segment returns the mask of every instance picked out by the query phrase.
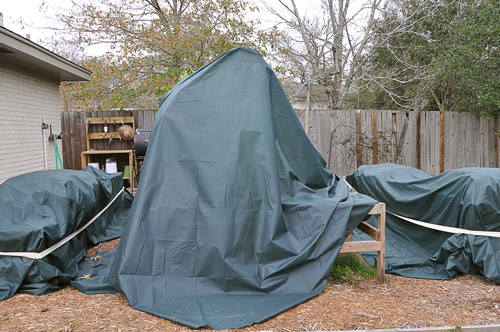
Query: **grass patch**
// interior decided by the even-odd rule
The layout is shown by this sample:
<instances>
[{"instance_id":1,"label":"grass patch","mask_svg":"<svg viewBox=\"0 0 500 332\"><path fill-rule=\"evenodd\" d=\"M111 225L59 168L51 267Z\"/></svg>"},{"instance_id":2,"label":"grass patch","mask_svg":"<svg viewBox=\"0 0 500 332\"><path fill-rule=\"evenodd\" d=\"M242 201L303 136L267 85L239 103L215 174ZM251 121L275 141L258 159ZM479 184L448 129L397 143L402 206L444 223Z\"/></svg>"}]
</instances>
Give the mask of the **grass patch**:
<instances>
[{"instance_id":1,"label":"grass patch","mask_svg":"<svg viewBox=\"0 0 500 332\"><path fill-rule=\"evenodd\" d=\"M331 278L333 282L338 283L356 283L363 280L370 280L376 278L377 274L376 268L369 265L359 254L353 253L347 253L343 254L339 254L332 268L331 273Z\"/></svg>"}]
</instances>

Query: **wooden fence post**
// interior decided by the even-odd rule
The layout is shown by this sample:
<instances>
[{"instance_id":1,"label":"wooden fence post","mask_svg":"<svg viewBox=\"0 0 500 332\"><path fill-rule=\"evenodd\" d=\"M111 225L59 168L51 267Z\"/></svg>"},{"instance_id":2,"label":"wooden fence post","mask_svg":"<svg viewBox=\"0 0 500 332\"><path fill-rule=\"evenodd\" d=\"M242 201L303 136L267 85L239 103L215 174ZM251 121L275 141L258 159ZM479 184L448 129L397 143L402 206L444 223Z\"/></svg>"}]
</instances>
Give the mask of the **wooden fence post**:
<instances>
[{"instance_id":1,"label":"wooden fence post","mask_svg":"<svg viewBox=\"0 0 500 332\"><path fill-rule=\"evenodd\" d=\"M440 110L440 149L439 168L439 172L442 173L445 171L445 114L444 110Z\"/></svg>"},{"instance_id":2,"label":"wooden fence post","mask_svg":"<svg viewBox=\"0 0 500 332\"><path fill-rule=\"evenodd\" d=\"M311 85L310 81L307 85L306 99L305 112L305 130L306 136L309 136L309 118L311 106Z\"/></svg>"},{"instance_id":3,"label":"wooden fence post","mask_svg":"<svg viewBox=\"0 0 500 332\"><path fill-rule=\"evenodd\" d=\"M70 157L71 146L69 140L70 140L69 135L69 111L63 111L62 113L61 111L61 116L62 148L63 154L62 156L64 168L69 168L68 157L69 155Z\"/></svg>"},{"instance_id":4,"label":"wooden fence post","mask_svg":"<svg viewBox=\"0 0 500 332\"><path fill-rule=\"evenodd\" d=\"M356 136L356 153L357 167L359 167L363 164L362 157L361 137L362 133L361 122L361 114L360 110L356 110L355 116Z\"/></svg>"},{"instance_id":5,"label":"wooden fence post","mask_svg":"<svg viewBox=\"0 0 500 332\"><path fill-rule=\"evenodd\" d=\"M397 131L397 114L396 112L392 112L392 162L394 163L396 162L397 144L397 139L396 135Z\"/></svg>"},{"instance_id":6,"label":"wooden fence post","mask_svg":"<svg viewBox=\"0 0 500 332\"><path fill-rule=\"evenodd\" d=\"M377 127L377 111L372 109L371 114L371 121L372 141L372 164L378 164L378 142L377 138L378 134Z\"/></svg>"},{"instance_id":7,"label":"wooden fence post","mask_svg":"<svg viewBox=\"0 0 500 332\"><path fill-rule=\"evenodd\" d=\"M421 111L416 111L416 168L421 169Z\"/></svg>"},{"instance_id":8,"label":"wooden fence post","mask_svg":"<svg viewBox=\"0 0 500 332\"><path fill-rule=\"evenodd\" d=\"M495 115L494 118L494 132L495 130L494 137L494 142L493 146L494 150L494 167L497 168L499 167L499 147L498 143L499 137L495 135L497 134L499 130L499 122L498 115Z\"/></svg>"}]
</instances>

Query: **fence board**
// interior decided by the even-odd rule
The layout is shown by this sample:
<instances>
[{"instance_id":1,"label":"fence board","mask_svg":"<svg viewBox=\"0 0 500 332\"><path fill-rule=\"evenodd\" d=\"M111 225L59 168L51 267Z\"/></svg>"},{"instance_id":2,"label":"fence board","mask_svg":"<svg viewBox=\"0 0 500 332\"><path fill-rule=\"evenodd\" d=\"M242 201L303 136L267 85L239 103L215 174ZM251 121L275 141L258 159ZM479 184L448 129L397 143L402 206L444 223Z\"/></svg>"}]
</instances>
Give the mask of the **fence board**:
<instances>
[{"instance_id":1,"label":"fence board","mask_svg":"<svg viewBox=\"0 0 500 332\"><path fill-rule=\"evenodd\" d=\"M494 150L498 145L498 138L494 133L497 129L493 119L486 121L474 113L461 113L445 112L445 170L463 167L495 167L499 162ZM356 126L354 110L310 110L309 115L309 137L313 145L323 156L331 170L341 175L351 174L356 168ZM80 152L86 150L85 131L85 118L102 116L135 116L137 129L151 130L157 111L137 111L122 110L118 111L80 112L61 112L61 125L63 133L63 159L67 168L80 169ZM439 112L430 112L420 111L420 157L421 169L431 175L439 174ZM417 112L397 112L396 114L396 131L397 143L401 138L401 132L406 118L408 122L407 132L404 137L398 163L417 168ZM386 138L379 147L378 156L378 163L389 162L391 147L392 110L377 110L375 115L378 134L385 134ZM360 110L362 146L362 159L364 164L370 164L373 160L371 148L372 130L372 110ZM132 142L119 142L115 139L111 145L106 141L97 140L91 143L93 149L105 149L113 148L130 149ZM301 123L305 124L305 111L295 110ZM103 130L102 126L92 126L91 132L98 132ZM383 155L389 150L389 157Z\"/></svg>"},{"instance_id":2,"label":"fence board","mask_svg":"<svg viewBox=\"0 0 500 332\"><path fill-rule=\"evenodd\" d=\"M472 113L458 113L446 112L445 117L445 170L463 167L495 167L495 144L498 144L498 138L494 135L495 129L494 120L487 121ZM346 175L353 172L356 168L355 146L356 142L356 123L354 110L311 110L309 122L311 126L309 135L313 144L323 156L332 170L341 175ZM431 175L439 174L440 142L440 112L422 112L420 114L420 159L421 169ZM417 151L417 112L396 112L396 140L402 147L398 163L418 168ZM377 129L381 134L385 131L387 138L385 150L390 151L391 147L392 111L381 110L376 111ZM372 135L371 122L371 110L361 110L361 123L362 137L371 139ZM364 164L372 163L371 142L364 142L364 149L370 149L370 151L363 151L363 160ZM401 131L404 126L405 118L408 123L406 135L400 143ZM300 121L305 123L305 116L304 112L297 111ZM380 150L378 163L387 162L389 158L382 159Z\"/></svg>"}]
</instances>

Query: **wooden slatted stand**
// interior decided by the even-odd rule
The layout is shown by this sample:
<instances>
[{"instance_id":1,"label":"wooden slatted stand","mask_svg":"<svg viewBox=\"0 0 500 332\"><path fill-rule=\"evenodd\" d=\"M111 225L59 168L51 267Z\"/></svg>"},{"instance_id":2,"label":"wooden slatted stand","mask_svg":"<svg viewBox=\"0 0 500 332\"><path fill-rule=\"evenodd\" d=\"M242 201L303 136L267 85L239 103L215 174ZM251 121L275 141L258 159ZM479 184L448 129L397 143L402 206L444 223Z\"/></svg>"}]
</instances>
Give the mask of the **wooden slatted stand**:
<instances>
[{"instance_id":1,"label":"wooden slatted stand","mask_svg":"<svg viewBox=\"0 0 500 332\"><path fill-rule=\"evenodd\" d=\"M135 120L133 116L109 116L107 117L85 118L87 151L81 152L81 158L82 168L86 167L93 157L94 161L100 161L102 163L103 158L109 156L120 157L120 165L123 161L128 166L120 167L120 171L123 171L123 180L128 180L131 192L134 188L133 168L134 170L133 155L133 150L129 149L132 145L132 141L124 141L122 142L118 131L121 126L126 124L131 126L135 133ZM123 147L130 145L128 149ZM116 143L117 138L121 141ZM107 139L110 144L105 143ZM128 161L125 159L128 154Z\"/></svg>"},{"instance_id":2,"label":"wooden slatted stand","mask_svg":"<svg viewBox=\"0 0 500 332\"><path fill-rule=\"evenodd\" d=\"M379 282L384 283L385 279L385 224L386 208L385 203L377 203L368 214L365 220L366 220L372 215L377 215L378 222L376 228L372 226L365 221L362 221L358 228L375 240L371 241L353 241L345 242L339 253L363 252L372 251L377 251L377 278Z\"/></svg>"},{"instance_id":3,"label":"wooden slatted stand","mask_svg":"<svg viewBox=\"0 0 500 332\"><path fill-rule=\"evenodd\" d=\"M135 122L134 117L101 117L97 118L87 118L85 121L86 127L86 131L87 151L91 151L90 140L103 140L111 138L112 139L118 139L119 135L117 129L117 125L127 124L131 124L134 132L135 132ZM114 131L102 132L93 133L89 132L89 126L94 125L103 125L106 124L110 127L113 126Z\"/></svg>"}]
</instances>

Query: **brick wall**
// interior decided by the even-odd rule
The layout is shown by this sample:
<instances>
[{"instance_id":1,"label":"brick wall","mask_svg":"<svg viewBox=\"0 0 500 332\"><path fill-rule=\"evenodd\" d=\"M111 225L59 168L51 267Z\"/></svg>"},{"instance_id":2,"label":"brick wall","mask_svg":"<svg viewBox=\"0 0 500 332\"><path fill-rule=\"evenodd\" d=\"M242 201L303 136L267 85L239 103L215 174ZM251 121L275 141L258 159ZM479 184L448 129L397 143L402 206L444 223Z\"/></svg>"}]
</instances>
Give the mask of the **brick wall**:
<instances>
[{"instance_id":1,"label":"brick wall","mask_svg":"<svg viewBox=\"0 0 500 332\"><path fill-rule=\"evenodd\" d=\"M44 79L43 75L31 73L24 70L13 70L0 67L0 183L11 177L33 171L44 169L43 141L41 128L42 118L45 123L51 124L54 133L59 134L61 130L60 110L61 106L59 91L59 81ZM48 169L55 169L54 142L46 141ZM62 157L62 147L61 140L56 141ZM49 130L45 131L48 139Z\"/></svg>"}]
</instances>

